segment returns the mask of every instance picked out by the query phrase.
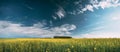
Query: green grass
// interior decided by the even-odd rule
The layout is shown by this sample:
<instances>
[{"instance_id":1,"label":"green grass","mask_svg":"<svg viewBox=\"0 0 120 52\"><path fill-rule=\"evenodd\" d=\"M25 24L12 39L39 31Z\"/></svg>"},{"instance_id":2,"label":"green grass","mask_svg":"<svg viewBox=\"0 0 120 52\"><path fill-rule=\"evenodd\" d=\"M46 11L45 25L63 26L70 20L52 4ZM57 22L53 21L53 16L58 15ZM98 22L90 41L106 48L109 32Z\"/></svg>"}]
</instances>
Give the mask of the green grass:
<instances>
[{"instance_id":1,"label":"green grass","mask_svg":"<svg viewBox=\"0 0 120 52\"><path fill-rule=\"evenodd\" d=\"M25 39L21 38L18 38L14 39L0 39L0 52L120 52L120 39L114 39L116 38L112 39L41 39L37 38L33 39L32 37L31 39L25 38L27 39L23 38Z\"/></svg>"}]
</instances>

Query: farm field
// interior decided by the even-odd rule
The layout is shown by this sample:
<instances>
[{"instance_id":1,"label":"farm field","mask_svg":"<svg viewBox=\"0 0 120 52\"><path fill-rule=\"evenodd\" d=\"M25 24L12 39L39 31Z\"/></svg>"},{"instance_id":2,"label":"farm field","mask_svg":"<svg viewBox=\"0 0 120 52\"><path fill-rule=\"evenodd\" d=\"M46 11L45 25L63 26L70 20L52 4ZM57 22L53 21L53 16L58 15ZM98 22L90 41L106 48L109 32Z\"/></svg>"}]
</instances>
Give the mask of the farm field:
<instances>
[{"instance_id":1,"label":"farm field","mask_svg":"<svg viewBox=\"0 0 120 52\"><path fill-rule=\"evenodd\" d=\"M36 39L30 38L18 38L14 39L0 39L0 52L120 52L120 39L115 38L111 39L110 38L106 39L105 38L103 39L98 38L96 39L84 39L86 38L82 39L46 39L34 38Z\"/></svg>"}]
</instances>

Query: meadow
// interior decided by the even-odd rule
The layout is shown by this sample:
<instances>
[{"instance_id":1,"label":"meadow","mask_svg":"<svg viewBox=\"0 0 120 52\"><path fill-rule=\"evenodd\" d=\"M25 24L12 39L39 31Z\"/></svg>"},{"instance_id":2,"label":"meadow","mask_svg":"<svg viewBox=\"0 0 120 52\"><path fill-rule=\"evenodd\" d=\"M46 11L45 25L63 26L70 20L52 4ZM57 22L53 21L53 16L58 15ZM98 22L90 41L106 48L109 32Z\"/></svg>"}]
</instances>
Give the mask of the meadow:
<instances>
[{"instance_id":1,"label":"meadow","mask_svg":"<svg viewBox=\"0 0 120 52\"><path fill-rule=\"evenodd\" d=\"M36 39L30 38L18 38L14 39L0 39L0 52L120 52L120 39L115 38L111 39L112 38L104 39L106 38L102 39L99 38L95 39L84 39L86 38L80 39L46 39L34 38Z\"/></svg>"}]
</instances>

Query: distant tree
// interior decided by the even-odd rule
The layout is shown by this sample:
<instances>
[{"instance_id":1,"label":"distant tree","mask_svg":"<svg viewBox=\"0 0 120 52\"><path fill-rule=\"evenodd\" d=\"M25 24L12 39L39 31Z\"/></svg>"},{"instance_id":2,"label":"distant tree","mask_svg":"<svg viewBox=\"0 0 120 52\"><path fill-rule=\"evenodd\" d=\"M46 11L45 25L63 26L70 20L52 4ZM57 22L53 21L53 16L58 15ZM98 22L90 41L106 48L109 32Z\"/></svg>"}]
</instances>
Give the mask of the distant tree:
<instances>
[{"instance_id":1,"label":"distant tree","mask_svg":"<svg viewBox=\"0 0 120 52\"><path fill-rule=\"evenodd\" d=\"M54 36L54 38L73 38L70 36Z\"/></svg>"}]
</instances>

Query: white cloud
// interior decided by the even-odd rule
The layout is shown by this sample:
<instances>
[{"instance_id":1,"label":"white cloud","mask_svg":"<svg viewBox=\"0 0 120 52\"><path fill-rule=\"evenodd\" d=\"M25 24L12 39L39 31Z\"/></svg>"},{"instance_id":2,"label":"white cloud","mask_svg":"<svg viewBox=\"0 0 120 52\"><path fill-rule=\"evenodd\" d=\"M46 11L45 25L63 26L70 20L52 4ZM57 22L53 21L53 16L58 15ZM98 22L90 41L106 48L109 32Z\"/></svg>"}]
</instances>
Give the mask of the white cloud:
<instances>
[{"instance_id":1,"label":"white cloud","mask_svg":"<svg viewBox=\"0 0 120 52\"><path fill-rule=\"evenodd\" d=\"M93 11L93 6L91 5L86 5L86 7L82 9L83 12L87 10L92 11L93 13L94 9Z\"/></svg>"},{"instance_id":2,"label":"white cloud","mask_svg":"<svg viewBox=\"0 0 120 52\"><path fill-rule=\"evenodd\" d=\"M98 1L98 0L90 0L90 4L86 4L85 8L84 8L80 11L82 13L88 10L88 11L92 11L93 13L94 9L99 9L99 8L105 9L105 8L110 8L110 7L119 7L120 6L120 1L119 0L100 0ZM82 11L82 12L81 11Z\"/></svg>"},{"instance_id":3,"label":"white cloud","mask_svg":"<svg viewBox=\"0 0 120 52\"><path fill-rule=\"evenodd\" d=\"M68 24L65 24L58 27L55 27L51 28L45 27L44 23L39 23L41 22L34 24L32 25L34 26L22 26L22 24L19 24L13 23L9 21L0 21L0 37L15 37L19 36L17 37L21 36L34 37L51 37L55 35L69 35L72 33L69 31L77 29L76 28L76 26L71 24L72 25Z\"/></svg>"},{"instance_id":4,"label":"white cloud","mask_svg":"<svg viewBox=\"0 0 120 52\"><path fill-rule=\"evenodd\" d=\"M65 12L66 14L65 10L61 7L59 7L58 11L55 13L59 19L61 19L65 17ZM56 19L56 16L53 16L54 19Z\"/></svg>"},{"instance_id":5,"label":"white cloud","mask_svg":"<svg viewBox=\"0 0 120 52\"><path fill-rule=\"evenodd\" d=\"M115 21L119 21L120 19L119 11L115 12L111 12L113 13L109 14L109 16L107 15L105 16L109 18L106 19L111 18L108 20Z\"/></svg>"},{"instance_id":6,"label":"white cloud","mask_svg":"<svg viewBox=\"0 0 120 52\"><path fill-rule=\"evenodd\" d=\"M120 34L119 36L120 33L116 32L92 32L87 34L83 34L80 36L76 36L74 37L81 38L79 37L84 38L120 38Z\"/></svg>"},{"instance_id":7,"label":"white cloud","mask_svg":"<svg viewBox=\"0 0 120 52\"><path fill-rule=\"evenodd\" d=\"M112 17L112 21L113 20L117 21L120 20L120 17Z\"/></svg>"},{"instance_id":8,"label":"white cloud","mask_svg":"<svg viewBox=\"0 0 120 52\"><path fill-rule=\"evenodd\" d=\"M54 20L55 19L56 21L57 17L56 16L52 16Z\"/></svg>"},{"instance_id":9,"label":"white cloud","mask_svg":"<svg viewBox=\"0 0 120 52\"><path fill-rule=\"evenodd\" d=\"M66 34L71 34L69 31L76 29L76 26L75 25L65 24L59 27L52 28L51 30L58 34L61 34L61 35L64 34L62 35ZM62 31L62 34L61 33Z\"/></svg>"}]
</instances>

